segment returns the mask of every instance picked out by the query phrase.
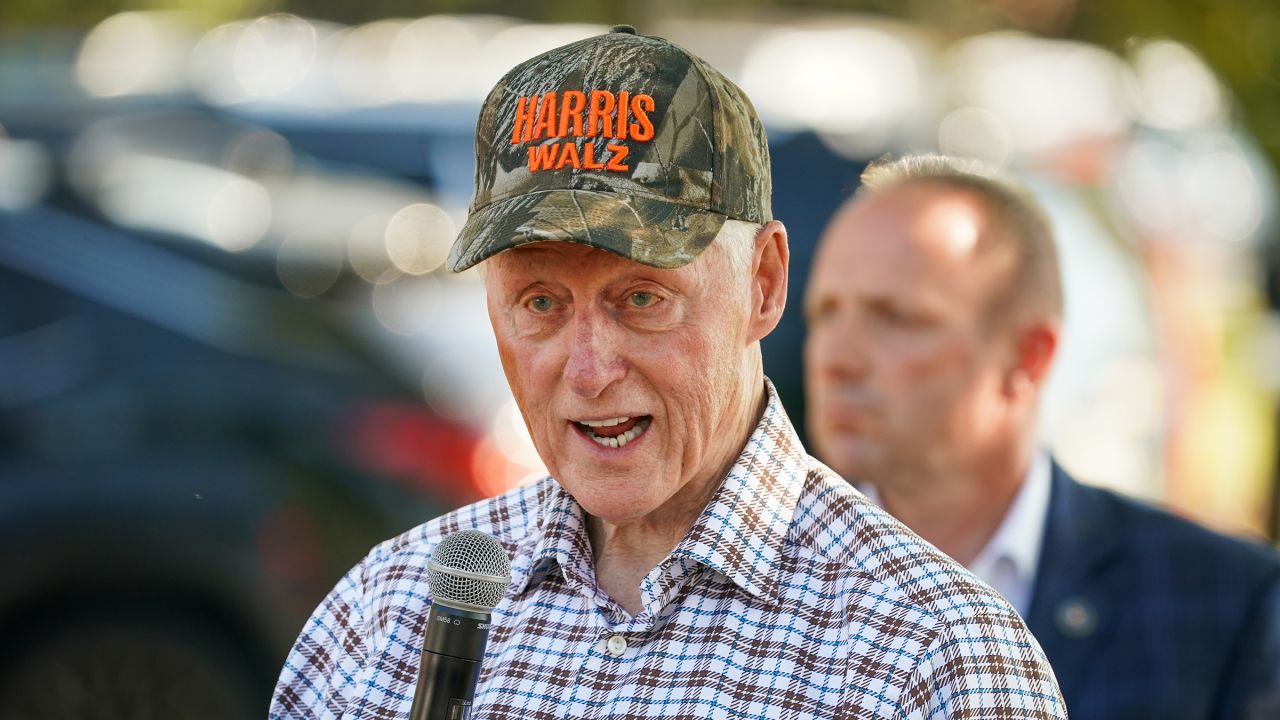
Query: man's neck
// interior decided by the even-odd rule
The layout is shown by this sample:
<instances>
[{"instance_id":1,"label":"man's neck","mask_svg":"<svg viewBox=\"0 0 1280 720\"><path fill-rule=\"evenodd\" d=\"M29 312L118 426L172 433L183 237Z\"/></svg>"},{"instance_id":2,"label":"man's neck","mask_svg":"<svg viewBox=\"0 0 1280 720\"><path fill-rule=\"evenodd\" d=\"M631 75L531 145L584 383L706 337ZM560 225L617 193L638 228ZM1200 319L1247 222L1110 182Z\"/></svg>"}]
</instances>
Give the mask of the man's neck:
<instances>
[{"instance_id":1,"label":"man's neck","mask_svg":"<svg viewBox=\"0 0 1280 720\"><path fill-rule=\"evenodd\" d=\"M644 608L640 590L643 578L670 554L697 520L719 486L718 482L707 487L705 496L696 498L682 498L689 502L671 503L649 516L633 523L618 525L593 517L588 517L587 524L594 557L597 585L633 616Z\"/></svg>"},{"instance_id":2,"label":"man's neck","mask_svg":"<svg viewBox=\"0 0 1280 720\"><path fill-rule=\"evenodd\" d=\"M590 518L589 527L593 549L597 585L632 616L637 615L643 608L641 585L643 578L671 553L685 533L644 531L634 527L614 525ZM674 530L674 526L668 526L668 530Z\"/></svg>"},{"instance_id":3,"label":"man's neck","mask_svg":"<svg viewBox=\"0 0 1280 720\"><path fill-rule=\"evenodd\" d=\"M720 487L769 404L762 373L743 399L742 408L733 427L724 429L738 440L728 445L731 450L714 465L715 470L690 482L683 490L661 507L647 516L626 524L616 524L594 517L588 517L587 523L595 564L597 584L616 602L634 616L644 608L640 588L644 577L669 555L691 528Z\"/></svg>"},{"instance_id":4,"label":"man's neck","mask_svg":"<svg viewBox=\"0 0 1280 720\"><path fill-rule=\"evenodd\" d=\"M993 536L1007 513L1030 467L1032 453L1028 451L997 458L965 468L959 467L904 482L887 482L875 484L882 507L923 538L963 565L969 565Z\"/></svg>"}]
</instances>

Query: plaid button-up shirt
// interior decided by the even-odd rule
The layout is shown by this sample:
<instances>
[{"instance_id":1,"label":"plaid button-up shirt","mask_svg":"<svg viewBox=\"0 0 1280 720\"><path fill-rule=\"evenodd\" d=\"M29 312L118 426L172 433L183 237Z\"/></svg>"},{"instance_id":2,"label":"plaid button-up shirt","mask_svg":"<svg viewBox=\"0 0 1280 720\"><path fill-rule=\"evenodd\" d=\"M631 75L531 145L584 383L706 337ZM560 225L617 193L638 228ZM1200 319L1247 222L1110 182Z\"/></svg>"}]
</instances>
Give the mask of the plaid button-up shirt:
<instances>
[{"instance_id":1,"label":"plaid button-up shirt","mask_svg":"<svg viewBox=\"0 0 1280 720\"><path fill-rule=\"evenodd\" d=\"M642 582L643 611L633 618L597 587L583 510L551 477L435 519L377 547L341 580L308 621L285 664L271 707L270 718L406 718L412 701L430 598L426 576L430 552L444 535L471 527L498 537L513 557L513 583L496 609L471 718L538 720L561 718L1066 718L1065 708L1047 661L1018 616L997 594L910 531L804 452L771 386L767 409L719 490L684 539Z\"/></svg>"}]
</instances>

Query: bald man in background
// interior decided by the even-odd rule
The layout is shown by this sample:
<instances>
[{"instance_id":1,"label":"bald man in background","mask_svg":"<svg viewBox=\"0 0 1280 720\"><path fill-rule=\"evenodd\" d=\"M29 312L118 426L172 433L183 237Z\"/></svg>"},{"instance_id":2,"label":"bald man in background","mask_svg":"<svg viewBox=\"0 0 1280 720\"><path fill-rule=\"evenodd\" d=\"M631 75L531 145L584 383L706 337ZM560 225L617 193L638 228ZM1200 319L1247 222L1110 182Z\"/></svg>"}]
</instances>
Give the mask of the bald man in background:
<instances>
[{"instance_id":1,"label":"bald man in background","mask_svg":"<svg viewBox=\"0 0 1280 720\"><path fill-rule=\"evenodd\" d=\"M832 218L816 252L804 303L808 329L805 362L809 433L818 456L904 523L994 587L1021 613L1053 664L1072 718L1102 719L1280 718L1280 561L1272 550L1216 534L1172 515L1073 479L1037 444L1036 406L1061 336L1062 292L1052 232L1041 209L1025 190L976 166L941 156L914 156L871 166L863 175L861 190Z\"/></svg>"}]
</instances>

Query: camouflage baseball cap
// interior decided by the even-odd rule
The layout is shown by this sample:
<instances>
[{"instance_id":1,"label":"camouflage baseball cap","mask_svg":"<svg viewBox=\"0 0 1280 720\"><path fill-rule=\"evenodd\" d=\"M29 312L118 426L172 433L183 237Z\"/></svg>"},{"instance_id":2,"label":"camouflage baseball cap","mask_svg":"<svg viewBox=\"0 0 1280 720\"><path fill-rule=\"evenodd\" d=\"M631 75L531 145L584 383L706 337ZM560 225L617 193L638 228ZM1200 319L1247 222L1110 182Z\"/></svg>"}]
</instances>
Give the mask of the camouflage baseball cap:
<instances>
[{"instance_id":1,"label":"camouflage baseball cap","mask_svg":"<svg viewBox=\"0 0 1280 720\"><path fill-rule=\"evenodd\" d=\"M612 32L560 47L524 62L507 74L487 96L476 127L476 190L466 222L447 259L450 271L462 271L514 245L544 241L568 241L600 248L657 268L674 268L691 262L710 244L728 217L761 224L770 221L771 175L765 132L746 94L707 63L663 39L639 35L622 25Z\"/></svg>"}]
</instances>

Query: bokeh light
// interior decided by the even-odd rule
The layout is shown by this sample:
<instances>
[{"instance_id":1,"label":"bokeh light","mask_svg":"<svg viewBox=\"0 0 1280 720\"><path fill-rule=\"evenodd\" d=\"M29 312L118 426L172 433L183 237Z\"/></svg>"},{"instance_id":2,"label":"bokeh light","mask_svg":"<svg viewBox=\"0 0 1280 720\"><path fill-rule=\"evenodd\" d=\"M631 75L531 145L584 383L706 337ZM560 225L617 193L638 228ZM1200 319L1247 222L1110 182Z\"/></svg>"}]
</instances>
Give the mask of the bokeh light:
<instances>
[{"instance_id":1,"label":"bokeh light","mask_svg":"<svg viewBox=\"0 0 1280 720\"><path fill-rule=\"evenodd\" d=\"M175 234L204 241L229 251L245 250L261 240L270 226L272 209L271 200L265 188L258 182L221 168L189 161L136 153L121 153L111 158L99 171L97 193L98 202L104 213L114 221L129 227L158 232Z\"/></svg>"},{"instance_id":2,"label":"bokeh light","mask_svg":"<svg viewBox=\"0 0 1280 720\"><path fill-rule=\"evenodd\" d=\"M317 51L317 35L315 26L302 18L286 13L263 16L249 24L237 40L233 59L235 76L248 95L254 97L277 96L295 88L311 71L315 64Z\"/></svg>"},{"instance_id":3,"label":"bokeh light","mask_svg":"<svg viewBox=\"0 0 1280 720\"><path fill-rule=\"evenodd\" d=\"M444 264L457 233L457 229L449 215L435 205L424 203L415 203L404 208L395 214L387 224L385 238L387 256L398 269L410 275L419 275L433 271Z\"/></svg>"},{"instance_id":4,"label":"bokeh light","mask_svg":"<svg viewBox=\"0 0 1280 720\"><path fill-rule=\"evenodd\" d=\"M1223 89L1211 70L1206 66L1196 53L1186 46L1170 40L1160 39L1134 43L1130 55L1136 76L1141 121L1153 127L1176 131L1185 131L1211 127L1222 127L1225 121L1226 106Z\"/></svg>"},{"instance_id":5,"label":"bokeh light","mask_svg":"<svg viewBox=\"0 0 1280 720\"><path fill-rule=\"evenodd\" d=\"M476 58L481 56L482 38L473 22L450 16L433 16L414 20L401 28L387 48L386 64L391 81L401 97L416 102L456 102L478 99L483 85L475 79Z\"/></svg>"},{"instance_id":6,"label":"bokeh light","mask_svg":"<svg viewBox=\"0 0 1280 720\"><path fill-rule=\"evenodd\" d=\"M110 17L95 26L84 38L76 63L75 74L81 84L91 95L106 97L134 94L171 92L180 89L185 81L186 59L192 39L179 15L153 12L125 12Z\"/></svg>"},{"instance_id":7,"label":"bokeh light","mask_svg":"<svg viewBox=\"0 0 1280 720\"><path fill-rule=\"evenodd\" d=\"M947 62L960 105L986 109L1002 121L1015 147L1029 153L1046 152L1080 138L1119 135L1127 130L1133 114L1130 71L1123 61L1100 47L1073 41L1043 39L1004 31L962 40L953 47Z\"/></svg>"},{"instance_id":8,"label":"bokeh light","mask_svg":"<svg viewBox=\"0 0 1280 720\"><path fill-rule=\"evenodd\" d=\"M1003 168L1011 161L1012 145L1008 130L1003 122L995 113L981 107L965 107L953 111L946 115L939 124L938 137L938 146L943 153L964 157L973 158L996 168Z\"/></svg>"},{"instance_id":9,"label":"bokeh light","mask_svg":"<svg viewBox=\"0 0 1280 720\"><path fill-rule=\"evenodd\" d=\"M861 138L864 145L883 144L892 139L897 128L927 107L925 76L929 73L927 47L911 34L878 26L779 30L759 40L745 60L740 81L765 121L783 128L812 128L829 135Z\"/></svg>"}]
</instances>

